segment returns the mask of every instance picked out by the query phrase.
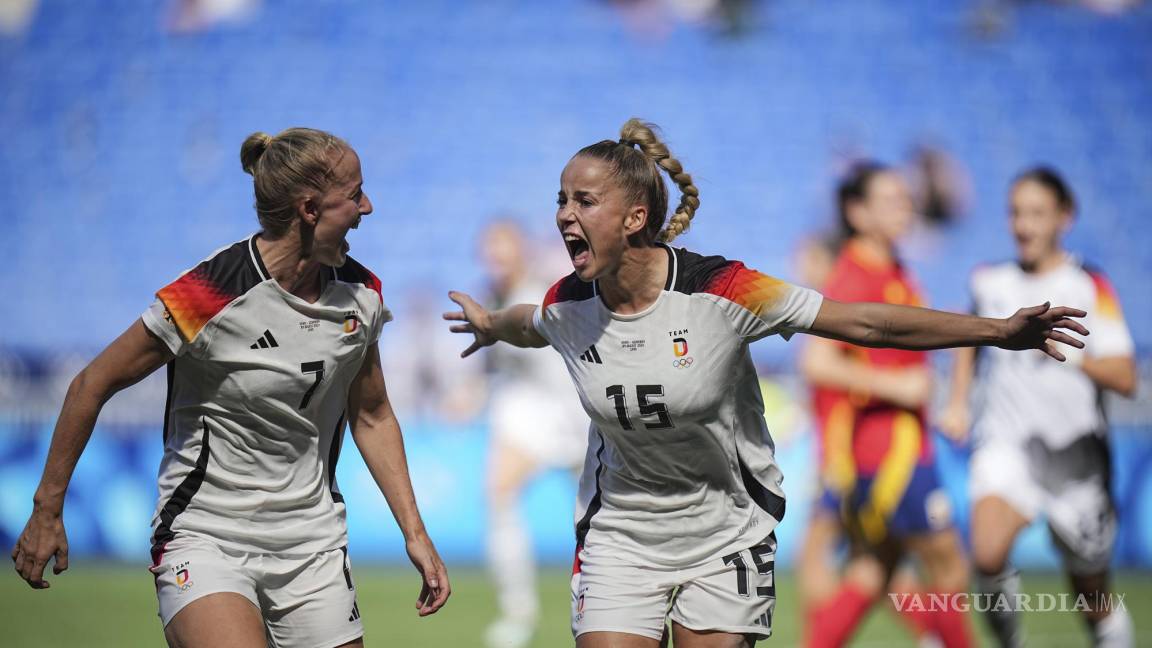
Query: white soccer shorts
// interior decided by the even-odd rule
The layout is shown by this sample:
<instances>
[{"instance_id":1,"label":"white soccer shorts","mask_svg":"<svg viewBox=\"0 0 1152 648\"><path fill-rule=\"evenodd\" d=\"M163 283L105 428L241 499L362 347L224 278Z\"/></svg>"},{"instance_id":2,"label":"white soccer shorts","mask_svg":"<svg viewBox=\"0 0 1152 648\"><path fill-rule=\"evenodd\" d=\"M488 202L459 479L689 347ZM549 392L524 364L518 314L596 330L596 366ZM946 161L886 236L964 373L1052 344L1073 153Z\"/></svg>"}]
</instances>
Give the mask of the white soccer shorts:
<instances>
[{"instance_id":1,"label":"white soccer shorts","mask_svg":"<svg viewBox=\"0 0 1152 648\"><path fill-rule=\"evenodd\" d=\"M241 594L261 610L271 648L329 648L349 642L364 634L348 559L344 548L307 556L285 557L268 554L250 554L224 550L209 540L188 534L182 534L165 545L150 568L155 577L160 616L165 627L185 606L200 598L215 593L227 592Z\"/></svg>"},{"instance_id":2,"label":"white soccer shorts","mask_svg":"<svg viewBox=\"0 0 1152 648\"><path fill-rule=\"evenodd\" d=\"M1025 443L992 440L977 447L972 454L970 466L970 495L973 503L984 497L995 496L1003 499L1028 520L1044 515L1055 544L1070 572L1080 574L1100 573L1108 569L1116 533L1116 516L1109 490L1108 447L1101 437L1086 436L1065 448L1052 450L1035 438Z\"/></svg>"},{"instance_id":3,"label":"white soccer shorts","mask_svg":"<svg viewBox=\"0 0 1152 648\"><path fill-rule=\"evenodd\" d=\"M662 566L633 564L585 550L580 550L578 567L572 577L572 630L574 636L599 631L628 633L660 640L668 618L692 630L756 635L763 639L771 635L771 624L776 598L774 576L776 540L773 534L753 547L734 548L722 557L706 563L680 569Z\"/></svg>"}]
</instances>

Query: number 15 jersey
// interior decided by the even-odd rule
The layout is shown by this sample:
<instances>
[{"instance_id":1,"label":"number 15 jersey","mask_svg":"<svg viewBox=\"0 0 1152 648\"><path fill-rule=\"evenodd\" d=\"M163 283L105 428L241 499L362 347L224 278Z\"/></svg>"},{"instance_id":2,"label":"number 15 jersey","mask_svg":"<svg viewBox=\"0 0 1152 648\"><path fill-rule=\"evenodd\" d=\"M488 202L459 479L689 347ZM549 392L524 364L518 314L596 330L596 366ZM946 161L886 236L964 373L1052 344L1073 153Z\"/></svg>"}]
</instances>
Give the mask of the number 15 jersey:
<instances>
[{"instance_id":1,"label":"number 15 jersey","mask_svg":"<svg viewBox=\"0 0 1152 648\"><path fill-rule=\"evenodd\" d=\"M777 332L786 338L811 326L823 299L817 292L788 284L719 257L707 257L666 246L670 267L665 287L654 304L642 312L626 316L611 312L600 299L596 285L570 275L551 287L534 318L535 329L562 355L591 422L588 448L576 511L578 549L614 555L643 564L687 566L714 559L735 543L754 544L768 535L783 516L785 507L781 473L775 461L773 442L765 424L758 378L747 345Z\"/></svg>"},{"instance_id":2,"label":"number 15 jersey","mask_svg":"<svg viewBox=\"0 0 1152 648\"><path fill-rule=\"evenodd\" d=\"M168 402L165 409L164 454L159 472L159 500L153 522L153 550L159 550L179 533L195 534L238 552L308 555L346 545L345 508L334 475L346 423L349 387L390 314L382 303L377 277L351 258L340 268L327 268L326 284L317 302L307 303L284 290L264 267L254 236L223 249L157 292L158 299L142 318L146 327L167 345L176 357L168 366Z\"/></svg>"}]
</instances>

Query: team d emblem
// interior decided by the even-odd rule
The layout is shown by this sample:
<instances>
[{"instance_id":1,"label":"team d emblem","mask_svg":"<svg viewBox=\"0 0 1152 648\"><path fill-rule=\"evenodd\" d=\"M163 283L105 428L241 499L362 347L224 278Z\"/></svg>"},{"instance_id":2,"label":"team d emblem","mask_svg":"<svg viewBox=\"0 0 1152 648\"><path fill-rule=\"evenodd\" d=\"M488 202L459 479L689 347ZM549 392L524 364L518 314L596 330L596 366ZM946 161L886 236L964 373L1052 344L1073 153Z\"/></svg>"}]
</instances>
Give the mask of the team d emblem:
<instances>
[{"instance_id":1,"label":"team d emblem","mask_svg":"<svg viewBox=\"0 0 1152 648\"><path fill-rule=\"evenodd\" d=\"M682 337L678 337L673 340L673 351L676 359L674 360L673 365L676 368L684 368L690 366L694 359L688 355L688 343L686 339Z\"/></svg>"},{"instance_id":2,"label":"team d emblem","mask_svg":"<svg viewBox=\"0 0 1152 648\"><path fill-rule=\"evenodd\" d=\"M344 332L349 334L355 332L359 327L359 320L357 315L354 311L345 313L345 317L343 327Z\"/></svg>"}]
</instances>

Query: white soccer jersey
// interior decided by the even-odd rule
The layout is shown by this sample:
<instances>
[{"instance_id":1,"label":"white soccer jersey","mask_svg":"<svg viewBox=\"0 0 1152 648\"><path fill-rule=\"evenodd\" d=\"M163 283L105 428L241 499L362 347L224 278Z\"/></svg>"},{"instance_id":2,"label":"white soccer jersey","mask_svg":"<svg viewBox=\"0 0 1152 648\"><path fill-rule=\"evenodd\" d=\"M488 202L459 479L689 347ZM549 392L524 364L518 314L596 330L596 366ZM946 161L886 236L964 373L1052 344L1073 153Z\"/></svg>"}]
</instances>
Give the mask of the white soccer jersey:
<instances>
[{"instance_id":1,"label":"white soccer jersey","mask_svg":"<svg viewBox=\"0 0 1152 648\"><path fill-rule=\"evenodd\" d=\"M531 348L522 348L503 344L490 347L487 353L488 368L492 373L495 389L527 387L556 394L572 395L570 400L575 401L575 396L571 390L571 384L562 361L558 358ZM493 308L502 308L508 305L536 303L549 287L548 283L525 278L517 284L503 304L496 304Z\"/></svg>"},{"instance_id":2,"label":"white soccer jersey","mask_svg":"<svg viewBox=\"0 0 1152 648\"><path fill-rule=\"evenodd\" d=\"M141 319L178 356L168 365L169 395L165 411L164 454L159 473L159 499L153 522L154 551L180 533L198 534L237 551L304 555L339 548L346 543L345 507L334 478L345 425L349 385L391 314L382 303L377 277L350 258L342 268L333 268L320 298L312 305L290 294L271 278L261 259L254 236L219 251L156 293L158 299Z\"/></svg>"},{"instance_id":3,"label":"white soccer jersey","mask_svg":"<svg viewBox=\"0 0 1152 648\"><path fill-rule=\"evenodd\" d=\"M774 445L765 424L757 376L748 349L749 343L777 332L786 337L810 327L823 300L819 293L787 284L719 257L705 257L668 246L669 274L665 288L651 308L631 316L611 313L598 296L595 283L584 283L574 273L552 287L535 317L535 327L562 356L592 424L577 508L577 548L647 564L685 566L720 558L719 553L741 541L750 546L764 539L783 517L785 505L781 473L774 459Z\"/></svg>"},{"instance_id":4,"label":"white soccer jersey","mask_svg":"<svg viewBox=\"0 0 1152 648\"><path fill-rule=\"evenodd\" d=\"M1095 357L1125 356L1133 354L1133 342L1111 285L1101 273L1069 257L1060 267L1042 274L1024 272L1015 261L977 268L971 279L974 313L981 316L999 318L1008 317L1021 307L1048 302L1082 309L1089 313L1083 322L1092 334L1083 340L1087 346L1082 351L1060 344L1060 349L1069 358L1067 363L1057 362L1039 351L1020 352L991 348L981 350L981 390L973 407L977 414L973 432L977 443L1004 440L1024 441L1029 438L1039 438L1052 448L1063 448L1085 434L1104 434L1107 425L1099 389L1079 367L1082 353Z\"/></svg>"}]
</instances>

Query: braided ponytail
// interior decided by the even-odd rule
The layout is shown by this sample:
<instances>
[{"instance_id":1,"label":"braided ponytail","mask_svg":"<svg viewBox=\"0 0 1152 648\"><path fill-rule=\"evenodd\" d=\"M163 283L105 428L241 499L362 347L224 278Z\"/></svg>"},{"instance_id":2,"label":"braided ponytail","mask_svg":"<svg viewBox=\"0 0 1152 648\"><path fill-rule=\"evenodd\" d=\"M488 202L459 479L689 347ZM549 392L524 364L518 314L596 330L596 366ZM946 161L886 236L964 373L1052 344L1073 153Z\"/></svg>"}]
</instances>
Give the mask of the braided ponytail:
<instances>
[{"instance_id":1,"label":"braided ponytail","mask_svg":"<svg viewBox=\"0 0 1152 648\"><path fill-rule=\"evenodd\" d=\"M584 147L576 155L600 159L610 166L617 183L626 193L629 200L648 206L648 220L643 231L647 241L669 242L688 229L691 220L700 203L698 191L689 174L685 173L679 161L672 157L666 145L657 137L655 125L633 118L623 124L620 141L606 140ZM668 190L660 173L662 169L678 186L682 195L675 212L665 228L664 223L668 208Z\"/></svg>"},{"instance_id":2,"label":"braided ponytail","mask_svg":"<svg viewBox=\"0 0 1152 648\"><path fill-rule=\"evenodd\" d=\"M694 215L700 204L698 189L693 183L691 175L685 172L680 162L672 156L667 146L657 137L655 124L644 122L636 118L631 118L622 126L620 143L631 146L635 145L676 183L681 193L680 202L666 226L655 235L656 240L667 243L688 229Z\"/></svg>"}]
</instances>

